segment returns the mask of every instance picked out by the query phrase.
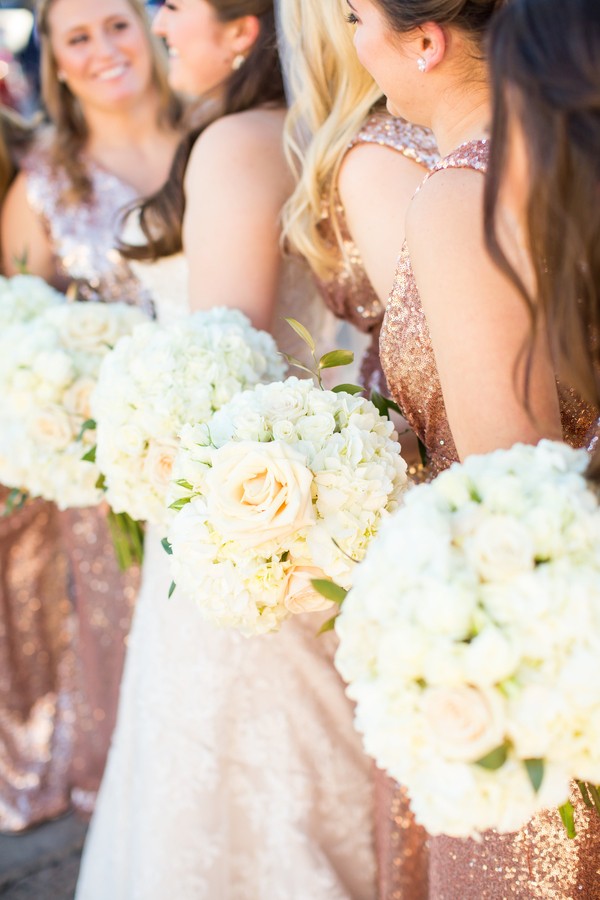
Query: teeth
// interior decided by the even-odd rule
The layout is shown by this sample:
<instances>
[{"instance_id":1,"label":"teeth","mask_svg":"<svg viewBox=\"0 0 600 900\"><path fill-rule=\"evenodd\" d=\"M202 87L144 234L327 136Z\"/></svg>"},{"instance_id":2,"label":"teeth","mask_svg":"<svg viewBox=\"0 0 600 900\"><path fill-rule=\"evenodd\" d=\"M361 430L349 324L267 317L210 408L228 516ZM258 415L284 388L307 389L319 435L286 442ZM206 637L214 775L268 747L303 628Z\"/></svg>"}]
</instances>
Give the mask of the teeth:
<instances>
[{"instance_id":1,"label":"teeth","mask_svg":"<svg viewBox=\"0 0 600 900\"><path fill-rule=\"evenodd\" d=\"M104 71L97 76L99 80L111 80L120 77L125 71L125 66L120 65Z\"/></svg>"}]
</instances>

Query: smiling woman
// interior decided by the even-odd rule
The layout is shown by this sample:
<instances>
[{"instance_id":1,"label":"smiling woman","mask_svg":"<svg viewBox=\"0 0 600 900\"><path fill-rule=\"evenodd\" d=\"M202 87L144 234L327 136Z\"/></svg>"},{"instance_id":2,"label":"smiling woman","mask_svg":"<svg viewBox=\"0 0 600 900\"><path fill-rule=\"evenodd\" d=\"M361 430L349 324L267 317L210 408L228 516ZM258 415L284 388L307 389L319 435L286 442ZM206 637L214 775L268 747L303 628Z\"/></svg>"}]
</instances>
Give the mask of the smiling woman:
<instances>
[{"instance_id":1,"label":"smiling woman","mask_svg":"<svg viewBox=\"0 0 600 900\"><path fill-rule=\"evenodd\" d=\"M146 293L116 249L119 207L160 186L168 173L179 137L180 105L168 86L164 56L159 43L151 35L143 4L137 0L44 0L38 5L43 99L52 123L24 160L3 207L2 239L5 267L10 275L21 266L61 288L71 284L79 299L147 303ZM67 722L70 737L60 745L77 806L90 810L103 768L112 730L125 648L137 586L138 572L119 573L102 507L57 513L67 549L70 593L59 627L74 633L74 641L64 651L73 676L64 696L74 715L74 726Z\"/></svg>"}]
</instances>

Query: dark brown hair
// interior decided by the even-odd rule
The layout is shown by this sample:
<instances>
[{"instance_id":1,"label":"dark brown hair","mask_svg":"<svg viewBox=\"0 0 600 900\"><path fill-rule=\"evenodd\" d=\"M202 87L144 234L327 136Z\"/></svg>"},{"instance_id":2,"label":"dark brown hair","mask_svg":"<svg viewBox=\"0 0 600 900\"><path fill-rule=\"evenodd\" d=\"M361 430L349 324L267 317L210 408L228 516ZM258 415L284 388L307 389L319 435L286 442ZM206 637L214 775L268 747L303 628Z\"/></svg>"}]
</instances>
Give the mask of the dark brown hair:
<instances>
[{"instance_id":1,"label":"dark brown hair","mask_svg":"<svg viewBox=\"0 0 600 900\"><path fill-rule=\"evenodd\" d=\"M484 36L494 14L507 0L411 0L375 0L376 4L382 9L391 27L399 33L406 33L431 21L442 26L454 26L467 32L480 41Z\"/></svg>"},{"instance_id":2,"label":"dark brown hair","mask_svg":"<svg viewBox=\"0 0 600 900\"><path fill-rule=\"evenodd\" d=\"M486 236L491 255L521 291L532 317L532 335L540 316L545 317L558 375L596 407L600 404L600 4L594 0L513 0L492 25L489 50L494 106L490 162L486 184L485 207ZM530 294L504 254L496 230L498 199L504 176L511 119L521 128L528 151L529 189L526 201L526 241L535 274L535 297ZM596 477L600 476L600 459L597 455L593 468Z\"/></svg>"},{"instance_id":3,"label":"dark brown hair","mask_svg":"<svg viewBox=\"0 0 600 900\"><path fill-rule=\"evenodd\" d=\"M13 179L21 158L26 152L33 141L35 128L39 123L39 117L29 124L10 108L0 105L0 208Z\"/></svg>"},{"instance_id":4,"label":"dark brown hair","mask_svg":"<svg viewBox=\"0 0 600 900\"><path fill-rule=\"evenodd\" d=\"M82 151L88 136L88 127L79 103L66 83L59 79L57 65L52 46L52 39L49 19L54 0L38 0L36 8L37 26L40 38L40 56L42 99L46 110L54 127L51 145L51 161L54 166L65 171L69 180L69 188L65 200L69 202L87 201L91 196L92 185L82 158ZM183 109L180 101L169 87L165 48L152 33L143 0L125 0L140 22L149 45L152 59L152 81L158 93L160 108L160 124L169 127L178 128L182 119Z\"/></svg>"},{"instance_id":5,"label":"dark brown hair","mask_svg":"<svg viewBox=\"0 0 600 900\"><path fill-rule=\"evenodd\" d=\"M158 192L125 211L124 218L139 209L139 221L147 244L140 246L125 245L121 247L122 254L130 259L153 260L180 252L182 248L182 225L185 211L184 174L194 144L206 127L217 118L262 106L285 106L284 83L277 45L273 0L209 0L220 21L227 22L247 15L256 16L259 21L259 34L243 64L231 73L225 87L225 96L217 111L199 127L187 134L176 152L167 182Z\"/></svg>"}]
</instances>

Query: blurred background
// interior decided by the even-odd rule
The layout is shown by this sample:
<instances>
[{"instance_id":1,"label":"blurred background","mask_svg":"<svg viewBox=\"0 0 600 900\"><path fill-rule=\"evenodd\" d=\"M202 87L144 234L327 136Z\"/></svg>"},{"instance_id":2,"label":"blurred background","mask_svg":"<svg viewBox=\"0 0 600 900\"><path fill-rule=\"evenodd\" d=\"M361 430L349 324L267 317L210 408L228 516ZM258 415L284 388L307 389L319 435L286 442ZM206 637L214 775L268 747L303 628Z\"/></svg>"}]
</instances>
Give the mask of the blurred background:
<instances>
[{"instance_id":1,"label":"blurred background","mask_svg":"<svg viewBox=\"0 0 600 900\"><path fill-rule=\"evenodd\" d=\"M14 0L0 0L0 103L10 107L27 117L33 115L39 108L38 47L34 16L35 0L23 0L19 3ZM151 16L163 0L155 0L146 4Z\"/></svg>"}]
</instances>

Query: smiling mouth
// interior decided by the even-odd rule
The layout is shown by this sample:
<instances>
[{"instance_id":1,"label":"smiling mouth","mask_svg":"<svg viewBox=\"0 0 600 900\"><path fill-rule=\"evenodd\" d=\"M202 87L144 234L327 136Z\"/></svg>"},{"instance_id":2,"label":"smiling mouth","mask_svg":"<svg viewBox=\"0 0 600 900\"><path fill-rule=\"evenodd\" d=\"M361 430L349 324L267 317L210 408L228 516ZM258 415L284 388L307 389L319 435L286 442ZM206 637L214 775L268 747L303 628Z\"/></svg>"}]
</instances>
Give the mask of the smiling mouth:
<instances>
[{"instance_id":1,"label":"smiling mouth","mask_svg":"<svg viewBox=\"0 0 600 900\"><path fill-rule=\"evenodd\" d=\"M123 65L118 65L105 70L96 76L97 80L104 81L108 81L115 80L119 78L126 72L127 66Z\"/></svg>"}]
</instances>

